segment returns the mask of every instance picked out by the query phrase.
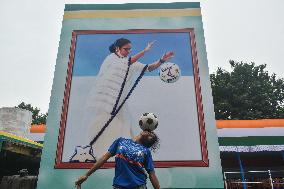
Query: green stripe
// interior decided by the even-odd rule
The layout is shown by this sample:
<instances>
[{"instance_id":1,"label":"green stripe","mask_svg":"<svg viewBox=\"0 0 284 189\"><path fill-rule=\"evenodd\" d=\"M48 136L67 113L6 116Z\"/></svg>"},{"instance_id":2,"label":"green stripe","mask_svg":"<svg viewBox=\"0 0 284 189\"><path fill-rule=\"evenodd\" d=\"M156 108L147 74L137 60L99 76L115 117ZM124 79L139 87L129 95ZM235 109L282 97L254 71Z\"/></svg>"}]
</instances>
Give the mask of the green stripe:
<instances>
[{"instance_id":1,"label":"green stripe","mask_svg":"<svg viewBox=\"0 0 284 189\"><path fill-rule=\"evenodd\" d=\"M200 3L198 2L177 2L175 3L137 3L117 4L66 4L65 7L65 11L70 11L89 10L122 10L141 9L176 9L195 8L200 8Z\"/></svg>"},{"instance_id":2,"label":"green stripe","mask_svg":"<svg viewBox=\"0 0 284 189\"><path fill-rule=\"evenodd\" d=\"M283 145L284 143L284 137L282 136L250 136L248 137L219 137L218 139L220 147L221 146L244 146L261 145Z\"/></svg>"}]
</instances>

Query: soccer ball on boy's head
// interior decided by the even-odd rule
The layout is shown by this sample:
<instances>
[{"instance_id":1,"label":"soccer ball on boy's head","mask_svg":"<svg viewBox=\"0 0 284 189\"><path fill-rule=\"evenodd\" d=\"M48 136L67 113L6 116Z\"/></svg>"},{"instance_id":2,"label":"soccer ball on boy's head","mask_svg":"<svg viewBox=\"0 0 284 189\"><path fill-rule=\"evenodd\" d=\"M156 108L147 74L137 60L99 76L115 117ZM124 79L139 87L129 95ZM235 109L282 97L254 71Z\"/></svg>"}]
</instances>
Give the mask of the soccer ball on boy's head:
<instances>
[{"instance_id":1,"label":"soccer ball on boy's head","mask_svg":"<svg viewBox=\"0 0 284 189\"><path fill-rule=\"evenodd\" d=\"M139 125L142 130L145 131L145 130L152 131L156 129L158 125L158 119L156 115L152 113L143 113L139 120Z\"/></svg>"}]
</instances>

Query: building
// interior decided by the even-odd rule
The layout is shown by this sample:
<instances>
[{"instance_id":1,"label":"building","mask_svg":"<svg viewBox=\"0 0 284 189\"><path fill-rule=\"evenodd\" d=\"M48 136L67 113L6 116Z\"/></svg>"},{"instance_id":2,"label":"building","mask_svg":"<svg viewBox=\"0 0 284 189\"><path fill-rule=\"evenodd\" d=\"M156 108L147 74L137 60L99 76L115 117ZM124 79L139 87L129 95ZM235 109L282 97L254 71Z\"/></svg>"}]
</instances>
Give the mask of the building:
<instances>
[{"instance_id":1,"label":"building","mask_svg":"<svg viewBox=\"0 0 284 189\"><path fill-rule=\"evenodd\" d=\"M27 169L29 175L37 175L40 163L41 155L43 144L38 143L26 138L20 137L19 136L2 131L0 131L0 181L3 176L15 175L19 173L19 171L23 169Z\"/></svg>"},{"instance_id":2,"label":"building","mask_svg":"<svg viewBox=\"0 0 284 189\"><path fill-rule=\"evenodd\" d=\"M265 119L263 120L217 120L216 123L218 135L220 154L222 167L225 180L225 187L230 188L284 188L284 119Z\"/></svg>"},{"instance_id":3,"label":"building","mask_svg":"<svg viewBox=\"0 0 284 189\"><path fill-rule=\"evenodd\" d=\"M29 175L37 175L38 173L43 145L34 141L34 139L30 137L34 134L30 134L31 128L32 116L32 112L18 108L10 107L4 107L0 109L0 181L4 175L6 176L19 174L19 171L23 169L27 169ZM43 141L43 138L39 140L39 141Z\"/></svg>"}]
</instances>

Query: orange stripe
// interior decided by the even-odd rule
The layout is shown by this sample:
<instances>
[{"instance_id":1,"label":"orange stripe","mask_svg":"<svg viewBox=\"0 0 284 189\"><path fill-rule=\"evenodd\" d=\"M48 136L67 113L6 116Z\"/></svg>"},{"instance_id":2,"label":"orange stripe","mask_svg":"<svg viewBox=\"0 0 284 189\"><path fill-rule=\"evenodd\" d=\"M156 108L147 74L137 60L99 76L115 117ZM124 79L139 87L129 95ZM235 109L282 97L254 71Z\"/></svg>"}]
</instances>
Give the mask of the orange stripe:
<instances>
[{"instance_id":1,"label":"orange stripe","mask_svg":"<svg viewBox=\"0 0 284 189\"><path fill-rule=\"evenodd\" d=\"M121 154L117 154L116 157L123 159L132 164L137 165L141 167L143 167L143 165L141 163L134 161L128 159Z\"/></svg>"},{"instance_id":2,"label":"orange stripe","mask_svg":"<svg viewBox=\"0 0 284 189\"><path fill-rule=\"evenodd\" d=\"M275 127L284 127L284 119L262 119L260 120L216 120L216 126L218 129L227 128L256 128ZM46 129L46 125L42 124L40 125L32 125L30 129L30 133L45 133Z\"/></svg>"},{"instance_id":3,"label":"orange stripe","mask_svg":"<svg viewBox=\"0 0 284 189\"><path fill-rule=\"evenodd\" d=\"M216 120L216 126L218 129L227 128L256 128L275 127L284 127L284 119L262 119L260 120Z\"/></svg>"},{"instance_id":4,"label":"orange stripe","mask_svg":"<svg viewBox=\"0 0 284 189\"><path fill-rule=\"evenodd\" d=\"M46 129L46 125L42 124L40 125L31 125L30 132L31 133L45 133Z\"/></svg>"}]
</instances>

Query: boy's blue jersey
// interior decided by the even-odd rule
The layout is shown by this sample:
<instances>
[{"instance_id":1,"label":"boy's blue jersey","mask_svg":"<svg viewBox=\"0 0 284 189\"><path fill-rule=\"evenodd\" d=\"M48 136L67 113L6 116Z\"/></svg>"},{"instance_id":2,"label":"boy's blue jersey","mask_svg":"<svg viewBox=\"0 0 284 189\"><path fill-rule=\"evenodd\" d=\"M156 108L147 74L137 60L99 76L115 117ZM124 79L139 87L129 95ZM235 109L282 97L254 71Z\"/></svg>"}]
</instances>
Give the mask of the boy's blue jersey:
<instances>
[{"instance_id":1,"label":"boy's blue jersey","mask_svg":"<svg viewBox=\"0 0 284 189\"><path fill-rule=\"evenodd\" d=\"M137 143L131 139L119 138L112 143L108 150L112 155L115 155L115 176L113 181L113 185L127 188L131 188L146 184L147 175L145 173L144 168L148 173L155 170L154 168L152 156L150 150L141 144Z\"/></svg>"}]
</instances>

